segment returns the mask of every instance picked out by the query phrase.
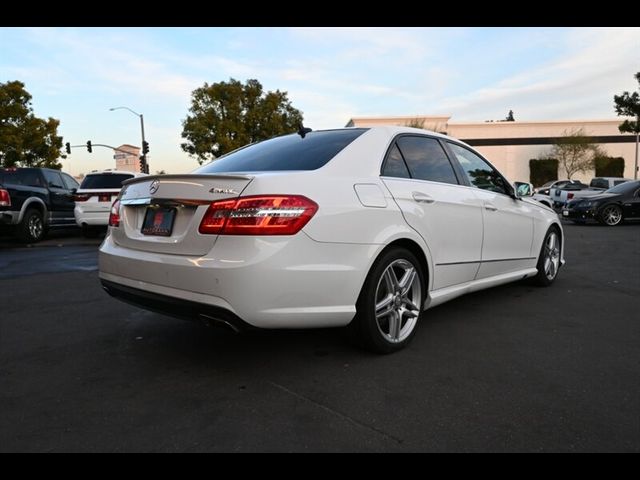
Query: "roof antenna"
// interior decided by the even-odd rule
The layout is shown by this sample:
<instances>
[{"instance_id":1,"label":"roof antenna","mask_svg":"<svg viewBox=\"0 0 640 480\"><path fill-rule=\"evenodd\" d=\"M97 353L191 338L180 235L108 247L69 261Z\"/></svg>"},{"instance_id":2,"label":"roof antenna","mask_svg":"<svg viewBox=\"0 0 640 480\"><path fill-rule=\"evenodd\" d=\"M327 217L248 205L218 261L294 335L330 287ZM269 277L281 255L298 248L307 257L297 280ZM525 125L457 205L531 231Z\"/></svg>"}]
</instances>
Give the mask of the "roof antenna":
<instances>
[{"instance_id":1,"label":"roof antenna","mask_svg":"<svg viewBox=\"0 0 640 480\"><path fill-rule=\"evenodd\" d=\"M302 138L304 139L307 133L312 132L312 129L307 127L303 127L305 126L301 123L299 128L297 132L301 137Z\"/></svg>"}]
</instances>

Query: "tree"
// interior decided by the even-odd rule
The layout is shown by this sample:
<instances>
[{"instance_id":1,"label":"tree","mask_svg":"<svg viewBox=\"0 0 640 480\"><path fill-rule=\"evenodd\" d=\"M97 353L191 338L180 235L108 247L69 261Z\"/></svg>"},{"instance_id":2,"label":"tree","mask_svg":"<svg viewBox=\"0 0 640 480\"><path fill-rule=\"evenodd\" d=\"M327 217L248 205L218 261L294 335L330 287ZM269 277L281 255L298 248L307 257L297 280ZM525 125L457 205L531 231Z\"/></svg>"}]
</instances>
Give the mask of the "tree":
<instances>
[{"instance_id":1,"label":"tree","mask_svg":"<svg viewBox=\"0 0 640 480\"><path fill-rule=\"evenodd\" d=\"M63 145L62 138L56 134L60 121L50 117L46 120L39 118L34 115L31 103L32 96L26 91L24 83L17 81L11 81L6 83L0 83L0 167L25 166L45 167L61 169L61 165L57 159L61 157L61 150Z\"/></svg>"},{"instance_id":2,"label":"tree","mask_svg":"<svg viewBox=\"0 0 640 480\"><path fill-rule=\"evenodd\" d=\"M569 132L565 131L563 137L553 146L548 158L553 158L557 159L561 168L565 171L567 180L571 178L574 174L580 172L585 172L594 168L594 158L605 154L597 144L590 143L583 130L580 129Z\"/></svg>"},{"instance_id":3,"label":"tree","mask_svg":"<svg viewBox=\"0 0 640 480\"><path fill-rule=\"evenodd\" d=\"M513 110L510 110L507 117L506 117L505 121L510 122L511 122L515 121L514 114L513 115Z\"/></svg>"},{"instance_id":4,"label":"tree","mask_svg":"<svg viewBox=\"0 0 640 480\"><path fill-rule=\"evenodd\" d=\"M620 133L634 133L636 136L635 163L634 168L634 179L637 179L638 169L638 144L640 133L640 94L637 92L630 93L626 91L621 95L614 95L615 110L618 116L623 116L634 117L635 120L626 119L619 127ZM640 72L635 74L636 79L640 85Z\"/></svg>"},{"instance_id":5,"label":"tree","mask_svg":"<svg viewBox=\"0 0 640 480\"><path fill-rule=\"evenodd\" d=\"M207 84L193 91L189 113L183 123L182 137L187 140L180 145L184 151L195 157L200 164L218 157L247 144L296 131L302 126L302 113L291 105L286 93L279 90L266 92L258 80L250 79L244 84L232 78L227 82Z\"/></svg>"},{"instance_id":6,"label":"tree","mask_svg":"<svg viewBox=\"0 0 640 480\"><path fill-rule=\"evenodd\" d=\"M405 123L404 125L408 127L422 129L426 128L425 127L425 118L421 119L417 117L415 118L410 120L406 122Z\"/></svg>"}]
</instances>

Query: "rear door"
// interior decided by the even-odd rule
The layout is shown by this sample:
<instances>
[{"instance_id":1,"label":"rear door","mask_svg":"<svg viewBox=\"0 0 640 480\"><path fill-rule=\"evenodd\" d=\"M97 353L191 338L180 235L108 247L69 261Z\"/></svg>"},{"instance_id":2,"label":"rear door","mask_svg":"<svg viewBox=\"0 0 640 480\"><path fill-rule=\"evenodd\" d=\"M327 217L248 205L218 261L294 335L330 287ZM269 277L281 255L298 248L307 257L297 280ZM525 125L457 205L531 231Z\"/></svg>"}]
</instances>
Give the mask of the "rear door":
<instances>
[{"instance_id":1,"label":"rear door","mask_svg":"<svg viewBox=\"0 0 640 480\"><path fill-rule=\"evenodd\" d=\"M46 180L49 191L51 220L52 224L66 224L75 222L73 211L75 205L72 191L66 187L60 172L43 168L42 172Z\"/></svg>"},{"instance_id":2,"label":"rear door","mask_svg":"<svg viewBox=\"0 0 640 480\"><path fill-rule=\"evenodd\" d=\"M410 135L400 135L392 145L383 164L382 179L400 208L407 223L424 238L429 248L434 265L433 280L433 290L474 280L481 257L482 235L482 214L478 200L469 189L462 186L439 140L433 137Z\"/></svg>"},{"instance_id":3,"label":"rear door","mask_svg":"<svg viewBox=\"0 0 640 480\"><path fill-rule=\"evenodd\" d=\"M140 177L126 182L120 194L120 220L122 228L112 229L113 238L116 243L129 248L153 252L183 255L204 255L210 251L217 239L216 235L201 235L198 230L200 223L210 203L217 200L232 199L238 197L254 177L246 175L190 174L188 175L165 175ZM149 228L156 223L160 228Z\"/></svg>"}]
</instances>

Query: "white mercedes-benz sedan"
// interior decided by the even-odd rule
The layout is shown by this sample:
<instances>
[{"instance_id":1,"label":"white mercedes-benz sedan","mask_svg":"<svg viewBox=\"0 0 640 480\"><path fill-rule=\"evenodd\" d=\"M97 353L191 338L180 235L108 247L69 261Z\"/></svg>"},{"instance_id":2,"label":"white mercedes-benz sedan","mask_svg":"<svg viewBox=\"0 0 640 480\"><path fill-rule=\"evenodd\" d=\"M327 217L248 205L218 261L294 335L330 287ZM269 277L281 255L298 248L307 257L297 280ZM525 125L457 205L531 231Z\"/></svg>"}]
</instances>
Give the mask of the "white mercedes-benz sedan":
<instances>
[{"instance_id":1,"label":"white mercedes-benz sedan","mask_svg":"<svg viewBox=\"0 0 640 480\"><path fill-rule=\"evenodd\" d=\"M366 347L383 354L401 349L410 341L427 309L466 293L530 277L540 285L551 285L563 263L563 231L555 211L523 196L478 152L452 137L409 127L374 127L299 132L252 144L227 154L189 174L139 177L126 182L111 210L108 233L100 248L99 265L101 283L109 295L150 310L227 326L237 331L247 328L299 328L348 326Z\"/></svg>"}]
</instances>

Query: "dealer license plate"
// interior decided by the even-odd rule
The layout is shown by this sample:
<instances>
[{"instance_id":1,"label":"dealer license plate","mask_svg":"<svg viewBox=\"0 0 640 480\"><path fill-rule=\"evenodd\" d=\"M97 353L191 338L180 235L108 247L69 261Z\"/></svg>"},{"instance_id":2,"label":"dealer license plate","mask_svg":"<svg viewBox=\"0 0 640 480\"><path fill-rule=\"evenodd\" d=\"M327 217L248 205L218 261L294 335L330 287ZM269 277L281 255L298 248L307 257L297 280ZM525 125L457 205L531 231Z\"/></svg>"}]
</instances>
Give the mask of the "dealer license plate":
<instances>
[{"instance_id":1,"label":"dealer license plate","mask_svg":"<svg viewBox=\"0 0 640 480\"><path fill-rule=\"evenodd\" d=\"M170 236L171 234L175 218L176 208L166 208L148 207L146 211L141 233L145 235L164 236Z\"/></svg>"}]
</instances>

